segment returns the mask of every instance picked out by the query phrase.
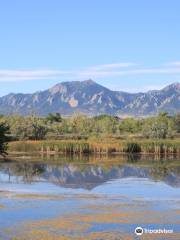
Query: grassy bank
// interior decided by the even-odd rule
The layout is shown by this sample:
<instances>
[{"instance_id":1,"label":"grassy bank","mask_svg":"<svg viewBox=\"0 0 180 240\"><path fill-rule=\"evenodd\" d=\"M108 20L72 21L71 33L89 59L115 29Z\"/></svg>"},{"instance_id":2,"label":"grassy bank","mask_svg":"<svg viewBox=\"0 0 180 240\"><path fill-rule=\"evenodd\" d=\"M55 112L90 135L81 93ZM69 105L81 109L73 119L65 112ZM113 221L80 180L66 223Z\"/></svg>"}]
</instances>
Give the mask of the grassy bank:
<instances>
[{"instance_id":1,"label":"grassy bank","mask_svg":"<svg viewBox=\"0 0 180 240\"><path fill-rule=\"evenodd\" d=\"M180 155L180 139L164 140L149 140L145 139L137 140L121 140L105 139L103 140L62 140L28 141L20 141L10 142L8 150L10 152L40 152L49 154L54 153L70 153L77 154L92 153L101 154L122 153L137 153L150 154L148 153L155 154L176 154Z\"/></svg>"}]
</instances>

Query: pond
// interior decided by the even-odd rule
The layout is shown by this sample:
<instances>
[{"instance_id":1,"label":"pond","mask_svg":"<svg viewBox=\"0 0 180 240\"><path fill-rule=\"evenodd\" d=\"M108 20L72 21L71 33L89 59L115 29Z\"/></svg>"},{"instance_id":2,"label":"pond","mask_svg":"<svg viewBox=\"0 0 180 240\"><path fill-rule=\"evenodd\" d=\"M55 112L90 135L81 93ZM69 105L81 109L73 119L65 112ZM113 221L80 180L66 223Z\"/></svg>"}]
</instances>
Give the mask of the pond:
<instances>
[{"instance_id":1,"label":"pond","mask_svg":"<svg viewBox=\"0 0 180 240\"><path fill-rule=\"evenodd\" d=\"M27 239L92 239L180 239L180 159L176 158L172 156L168 158L163 157L143 156L83 156L33 156L13 156L8 160L0 162L0 239L6 240ZM135 227L141 227L144 233L140 236L135 233Z\"/></svg>"}]
</instances>

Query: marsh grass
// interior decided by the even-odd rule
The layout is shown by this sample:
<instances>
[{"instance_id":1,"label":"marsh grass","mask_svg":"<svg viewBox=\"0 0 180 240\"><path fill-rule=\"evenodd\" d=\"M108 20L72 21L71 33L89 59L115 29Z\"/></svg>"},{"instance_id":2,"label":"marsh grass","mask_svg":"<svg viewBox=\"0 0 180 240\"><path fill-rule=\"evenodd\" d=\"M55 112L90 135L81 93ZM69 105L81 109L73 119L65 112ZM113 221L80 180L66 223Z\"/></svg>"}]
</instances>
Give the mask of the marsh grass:
<instances>
[{"instance_id":1,"label":"marsh grass","mask_svg":"<svg viewBox=\"0 0 180 240\"><path fill-rule=\"evenodd\" d=\"M51 154L55 153L72 154L86 154L93 153L100 154L123 153L127 153L160 154L175 154L180 155L180 139L164 140L152 140L148 139L136 140L123 140L105 139L101 140L97 139L96 141L94 140L55 140L33 141L17 141L9 143L9 152L38 152Z\"/></svg>"}]
</instances>

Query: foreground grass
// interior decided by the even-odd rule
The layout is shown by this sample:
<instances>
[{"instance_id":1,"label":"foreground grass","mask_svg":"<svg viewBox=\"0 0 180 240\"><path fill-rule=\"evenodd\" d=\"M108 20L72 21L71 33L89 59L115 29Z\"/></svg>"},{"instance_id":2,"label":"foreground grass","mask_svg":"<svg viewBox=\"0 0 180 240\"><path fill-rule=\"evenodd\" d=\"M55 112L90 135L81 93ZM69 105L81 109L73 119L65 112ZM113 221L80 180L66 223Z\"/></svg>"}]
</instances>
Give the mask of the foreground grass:
<instances>
[{"instance_id":1,"label":"foreground grass","mask_svg":"<svg viewBox=\"0 0 180 240\"><path fill-rule=\"evenodd\" d=\"M122 153L140 153L147 154L145 153L160 154L175 154L180 155L180 139L153 140L152 139L130 140L101 139L101 140L95 139L97 140L55 140L33 141L20 141L10 142L8 152L39 152L51 154L54 153L68 153L77 154L92 153L101 154Z\"/></svg>"}]
</instances>

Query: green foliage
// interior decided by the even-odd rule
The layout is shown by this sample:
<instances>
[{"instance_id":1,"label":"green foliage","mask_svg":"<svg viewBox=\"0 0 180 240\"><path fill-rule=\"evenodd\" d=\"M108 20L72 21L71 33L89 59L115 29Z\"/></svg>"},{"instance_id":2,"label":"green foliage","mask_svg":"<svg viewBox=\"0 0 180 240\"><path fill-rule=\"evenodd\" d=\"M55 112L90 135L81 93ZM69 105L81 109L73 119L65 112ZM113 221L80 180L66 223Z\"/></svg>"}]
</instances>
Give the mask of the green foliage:
<instances>
[{"instance_id":1,"label":"green foliage","mask_svg":"<svg viewBox=\"0 0 180 240\"><path fill-rule=\"evenodd\" d=\"M142 120L130 118L126 118L128 119L124 119L119 125L119 129L121 133L136 133L141 132L142 128Z\"/></svg>"},{"instance_id":2,"label":"green foliage","mask_svg":"<svg viewBox=\"0 0 180 240\"><path fill-rule=\"evenodd\" d=\"M167 138L168 137L172 137L173 131L173 122L171 117L166 113L161 113L156 117L147 119L143 127L143 135L148 138L163 139Z\"/></svg>"},{"instance_id":3,"label":"green foliage","mask_svg":"<svg viewBox=\"0 0 180 240\"><path fill-rule=\"evenodd\" d=\"M71 133L78 134L89 134L90 130L90 125L91 123L87 117L83 115L77 114L73 115L70 119L70 123L69 121L70 128L69 129Z\"/></svg>"},{"instance_id":4,"label":"green foliage","mask_svg":"<svg viewBox=\"0 0 180 240\"><path fill-rule=\"evenodd\" d=\"M0 155L1 155L3 156L7 154L6 152L7 148L7 143L9 139L7 136L8 131L9 133L9 128L7 124L3 122L1 122L0 125Z\"/></svg>"},{"instance_id":5,"label":"green foliage","mask_svg":"<svg viewBox=\"0 0 180 240\"><path fill-rule=\"evenodd\" d=\"M119 122L118 121L115 117L106 115L99 115L101 116L94 117L93 120L94 121L93 124L92 133L95 135L102 135L109 136L118 133L118 126Z\"/></svg>"},{"instance_id":6,"label":"green foliage","mask_svg":"<svg viewBox=\"0 0 180 240\"><path fill-rule=\"evenodd\" d=\"M50 122L50 123L61 122L62 121L62 117L61 117L60 113L49 113L49 114L46 118L46 120Z\"/></svg>"},{"instance_id":7,"label":"green foliage","mask_svg":"<svg viewBox=\"0 0 180 240\"><path fill-rule=\"evenodd\" d=\"M174 118L174 128L177 133L180 133L180 114L177 114Z\"/></svg>"},{"instance_id":8,"label":"green foliage","mask_svg":"<svg viewBox=\"0 0 180 240\"><path fill-rule=\"evenodd\" d=\"M39 140L44 139L48 131L47 127L39 120L37 119L35 119L32 121L31 132L30 138L35 140Z\"/></svg>"},{"instance_id":9,"label":"green foliage","mask_svg":"<svg viewBox=\"0 0 180 240\"><path fill-rule=\"evenodd\" d=\"M39 117L29 116L25 117L19 116L13 116L9 117L6 117L6 121L7 121L10 127L10 132L12 136L15 140L25 140L32 139L37 140L44 139L45 136L48 130L48 129L45 123L44 119L38 118Z\"/></svg>"},{"instance_id":10,"label":"green foliage","mask_svg":"<svg viewBox=\"0 0 180 240\"><path fill-rule=\"evenodd\" d=\"M56 139L66 139L61 136L69 136L69 138L80 139L94 138L101 139L109 137L109 138L113 137L117 138L140 137L159 139L172 138L176 136L180 133L180 114L173 117L169 116L165 113L161 113L156 117L150 117L142 119L128 118L124 119L120 119L117 117L106 115L102 115L94 117L89 117L84 115L78 114L74 114L73 116L66 118L61 117L59 113L49 114L48 117L24 116L0 116L0 122L6 121L10 127L10 134L14 140L29 140Z\"/></svg>"}]
</instances>

